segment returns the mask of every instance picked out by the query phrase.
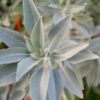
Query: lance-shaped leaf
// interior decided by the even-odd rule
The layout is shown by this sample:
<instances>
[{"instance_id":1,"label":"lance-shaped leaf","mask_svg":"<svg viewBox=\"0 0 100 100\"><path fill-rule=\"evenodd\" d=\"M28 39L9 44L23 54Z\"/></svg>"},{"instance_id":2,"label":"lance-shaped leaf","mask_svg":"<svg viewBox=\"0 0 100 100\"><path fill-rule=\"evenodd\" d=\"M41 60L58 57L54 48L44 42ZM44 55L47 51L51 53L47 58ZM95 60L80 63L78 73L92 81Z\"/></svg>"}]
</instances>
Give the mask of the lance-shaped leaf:
<instances>
[{"instance_id":1,"label":"lance-shaped leaf","mask_svg":"<svg viewBox=\"0 0 100 100\"><path fill-rule=\"evenodd\" d=\"M12 47L26 47L25 44L25 42L23 36L21 35L22 34L15 31L5 28L0 27L0 41L4 42L7 46Z\"/></svg>"},{"instance_id":2,"label":"lance-shaped leaf","mask_svg":"<svg viewBox=\"0 0 100 100\"><path fill-rule=\"evenodd\" d=\"M54 74L55 84L56 92L56 96L57 100L61 100L62 96L63 88L64 90L63 82L61 81L63 81L59 72L59 70L57 71L58 70L54 70Z\"/></svg>"},{"instance_id":3,"label":"lance-shaped leaf","mask_svg":"<svg viewBox=\"0 0 100 100\"><path fill-rule=\"evenodd\" d=\"M77 44L77 42L70 40L65 38L62 43L62 44L58 49L57 47L54 51L53 49L53 52L58 53L66 50L66 49L71 47L72 46L78 45Z\"/></svg>"},{"instance_id":4,"label":"lance-shaped leaf","mask_svg":"<svg viewBox=\"0 0 100 100\"><path fill-rule=\"evenodd\" d=\"M79 83L78 82L78 81L74 73L72 73L72 71L68 68L64 68L64 66L61 66L60 71L61 76L63 80L64 86L64 87L72 93L80 97L81 98L83 98L82 89ZM74 83L74 81L75 81L75 82Z\"/></svg>"},{"instance_id":5,"label":"lance-shaped leaf","mask_svg":"<svg viewBox=\"0 0 100 100\"><path fill-rule=\"evenodd\" d=\"M86 6L86 4L82 5L78 5L72 6L71 10L69 11L74 14L76 13L80 13L79 12L84 10Z\"/></svg>"},{"instance_id":6,"label":"lance-shaped leaf","mask_svg":"<svg viewBox=\"0 0 100 100\"><path fill-rule=\"evenodd\" d=\"M57 100L56 93L56 88L55 85L56 87L54 76L54 72L55 71L51 70L49 82L48 92L50 100Z\"/></svg>"},{"instance_id":7,"label":"lance-shaped leaf","mask_svg":"<svg viewBox=\"0 0 100 100\"><path fill-rule=\"evenodd\" d=\"M49 39L52 40L49 46L50 50L52 50L53 48L53 50L61 45L62 42L64 38L68 38L70 29L71 27L71 18L69 17L67 17L65 18L53 28L52 29L49 33Z\"/></svg>"},{"instance_id":8,"label":"lance-shaped leaf","mask_svg":"<svg viewBox=\"0 0 100 100\"><path fill-rule=\"evenodd\" d=\"M38 7L40 11L41 12L46 15L50 15L48 16L53 15L56 13L60 11L58 10L60 10L58 6L54 5L56 6L52 5L54 6L50 6L53 4L49 5L45 5L41 6L41 5Z\"/></svg>"},{"instance_id":9,"label":"lance-shaped leaf","mask_svg":"<svg viewBox=\"0 0 100 100\"><path fill-rule=\"evenodd\" d=\"M1 65L0 68L0 87L3 86L4 86L15 83L16 81L15 77L16 79L16 69L17 65L15 64L8 64L6 65Z\"/></svg>"},{"instance_id":10,"label":"lance-shaped leaf","mask_svg":"<svg viewBox=\"0 0 100 100\"><path fill-rule=\"evenodd\" d=\"M83 35L83 36L88 37L89 37L91 33L89 29L86 28L88 27L83 24L85 23L81 23L74 21L73 22L73 28L75 29Z\"/></svg>"},{"instance_id":11,"label":"lance-shaped leaf","mask_svg":"<svg viewBox=\"0 0 100 100\"><path fill-rule=\"evenodd\" d=\"M78 69L76 69L76 66L70 63L65 63L67 64L64 64L63 68L65 69L61 69L64 71L65 70L64 74L65 72L66 76L68 74L70 76L67 76L69 78L70 82L72 82L74 86L79 87L81 91L83 89L82 78L80 73ZM78 75L79 75L79 76L78 77Z\"/></svg>"},{"instance_id":12,"label":"lance-shaped leaf","mask_svg":"<svg viewBox=\"0 0 100 100\"><path fill-rule=\"evenodd\" d=\"M73 80L76 85L77 85L78 83L82 90L83 89L84 89L83 85L82 78L79 68L74 64L70 63L67 61L65 61L64 64L65 69L67 66L70 73L71 72L74 76L75 78L76 76L77 81L76 82ZM70 74L69 73L69 75L70 75Z\"/></svg>"},{"instance_id":13,"label":"lance-shaped leaf","mask_svg":"<svg viewBox=\"0 0 100 100\"><path fill-rule=\"evenodd\" d=\"M73 28L77 30L79 32L80 32L81 35L87 38L88 36L89 38L92 34L93 36L93 34L95 31L95 27L93 23L91 18L88 16L83 14L79 14L81 15L75 16L76 17L76 21L73 21Z\"/></svg>"},{"instance_id":14,"label":"lance-shaped leaf","mask_svg":"<svg viewBox=\"0 0 100 100\"><path fill-rule=\"evenodd\" d=\"M11 47L13 48L4 49L0 50L0 64L5 64L14 63L19 61L29 56L26 49L25 48L17 47Z\"/></svg>"},{"instance_id":15,"label":"lance-shaped leaf","mask_svg":"<svg viewBox=\"0 0 100 100\"><path fill-rule=\"evenodd\" d=\"M65 18L62 21L53 27L48 34L49 35L49 39L52 40L58 33L63 34L63 32L65 33L66 32L66 29L67 27L66 26L68 26L69 20L70 20L70 17L67 17ZM63 30L63 29L65 29ZM66 28L65 27L66 27Z\"/></svg>"},{"instance_id":16,"label":"lance-shaped leaf","mask_svg":"<svg viewBox=\"0 0 100 100\"><path fill-rule=\"evenodd\" d=\"M24 36L27 48L30 52L33 52L34 49L32 45L31 39L25 36Z\"/></svg>"},{"instance_id":17,"label":"lance-shaped leaf","mask_svg":"<svg viewBox=\"0 0 100 100\"><path fill-rule=\"evenodd\" d=\"M41 100L40 93L40 85L42 73L42 69L39 70L39 71L34 74L36 75L33 74L31 78L30 85L30 96L31 96L33 100Z\"/></svg>"},{"instance_id":18,"label":"lance-shaped leaf","mask_svg":"<svg viewBox=\"0 0 100 100\"><path fill-rule=\"evenodd\" d=\"M94 52L99 52L100 50L100 38L94 38L96 39L92 39L92 41L91 41L89 46L88 49Z\"/></svg>"},{"instance_id":19,"label":"lance-shaped leaf","mask_svg":"<svg viewBox=\"0 0 100 100\"><path fill-rule=\"evenodd\" d=\"M40 49L40 48L43 49L44 47L44 38L45 32L44 34L44 29L42 21L42 18L38 20L32 31L31 38L32 43L33 47L33 48Z\"/></svg>"},{"instance_id":20,"label":"lance-shaped leaf","mask_svg":"<svg viewBox=\"0 0 100 100\"><path fill-rule=\"evenodd\" d=\"M30 32L30 35L35 24L39 18L40 16L38 11L33 1L34 0L23 0L23 7L24 19L24 23L25 27L29 34Z\"/></svg>"},{"instance_id":21,"label":"lance-shaped leaf","mask_svg":"<svg viewBox=\"0 0 100 100\"><path fill-rule=\"evenodd\" d=\"M52 69L50 75L49 86L48 90L48 94L50 98L50 100L61 100L63 88L62 79L59 73L59 71L55 70Z\"/></svg>"},{"instance_id":22,"label":"lance-shaped leaf","mask_svg":"<svg viewBox=\"0 0 100 100\"><path fill-rule=\"evenodd\" d=\"M43 71L40 84L40 90L41 100L46 100L48 89L49 80L50 74L50 69L48 65L46 65L48 64L44 65Z\"/></svg>"},{"instance_id":23,"label":"lance-shaped leaf","mask_svg":"<svg viewBox=\"0 0 100 100\"><path fill-rule=\"evenodd\" d=\"M77 65L79 69L82 77L83 77L87 76L91 71L93 67L92 64L94 63L91 61L86 61L84 64L84 62L77 64Z\"/></svg>"},{"instance_id":24,"label":"lance-shaped leaf","mask_svg":"<svg viewBox=\"0 0 100 100\"><path fill-rule=\"evenodd\" d=\"M65 15L57 14L55 14L53 18L53 23L56 25L66 17Z\"/></svg>"},{"instance_id":25,"label":"lance-shaped leaf","mask_svg":"<svg viewBox=\"0 0 100 100\"><path fill-rule=\"evenodd\" d=\"M30 57L29 57L25 59L20 62L19 62L17 66L19 66L17 68L17 72L16 79L17 81L21 79L21 77L22 77L28 72L35 66L41 61L39 61L35 60Z\"/></svg>"},{"instance_id":26,"label":"lance-shaped leaf","mask_svg":"<svg viewBox=\"0 0 100 100\"><path fill-rule=\"evenodd\" d=\"M97 80L96 81L97 77L97 67L96 69L97 65L97 61L95 60L94 59L91 63L93 64L90 65L92 68L90 72L86 77L87 81L87 84L90 88L92 86L96 86L98 84L95 84Z\"/></svg>"},{"instance_id":27,"label":"lance-shaped leaf","mask_svg":"<svg viewBox=\"0 0 100 100\"><path fill-rule=\"evenodd\" d=\"M71 47L64 49L64 52L63 50L60 52L56 52L58 53L54 55L55 59L61 61L67 60L68 59L75 55L86 48L89 44L87 43L80 43L73 46L69 46Z\"/></svg>"},{"instance_id":28,"label":"lance-shaped leaf","mask_svg":"<svg viewBox=\"0 0 100 100\"><path fill-rule=\"evenodd\" d=\"M80 52L68 60L74 64L80 63L83 62L90 60L97 59L100 57L88 50L84 50Z\"/></svg>"}]
</instances>

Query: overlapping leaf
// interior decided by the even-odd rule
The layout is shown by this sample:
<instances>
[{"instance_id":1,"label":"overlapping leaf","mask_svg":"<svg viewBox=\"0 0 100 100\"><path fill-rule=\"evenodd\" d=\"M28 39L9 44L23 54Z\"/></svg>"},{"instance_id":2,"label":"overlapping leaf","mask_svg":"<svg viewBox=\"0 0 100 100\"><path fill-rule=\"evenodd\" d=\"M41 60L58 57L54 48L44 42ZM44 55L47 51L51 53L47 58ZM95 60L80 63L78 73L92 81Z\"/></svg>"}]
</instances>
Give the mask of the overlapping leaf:
<instances>
[{"instance_id":1,"label":"overlapping leaf","mask_svg":"<svg viewBox=\"0 0 100 100\"><path fill-rule=\"evenodd\" d=\"M27 49L19 47L15 47L11 48L5 49L0 50L0 64L5 64L14 63L20 61L25 58L28 57L27 50Z\"/></svg>"},{"instance_id":2,"label":"overlapping leaf","mask_svg":"<svg viewBox=\"0 0 100 100\"><path fill-rule=\"evenodd\" d=\"M88 22L88 19L82 19L82 16L79 20L78 14L83 12L85 7L86 7L85 2L81 0L78 2L70 5L70 1L68 0L63 2L62 0L54 0L50 1L50 4L46 4L48 5L42 7L38 7L41 12L46 14L47 16L43 16L43 18L48 16L51 17L53 23L52 27L48 27L51 29L47 35L48 30L44 31L44 29L47 24L43 24L43 23L37 8L32 0L23 0L24 23L25 27L29 34L29 38L25 36L24 39L22 35L17 32L12 31L7 29L1 28L0 39L0 41L4 42L9 48L1 50L0 51L0 64L8 64L0 68L0 76L1 74L0 81L1 86L6 85L14 83L16 78L17 83L15 85L14 89L10 98L12 100L16 100L23 99L23 98L26 94L25 90L28 85L28 82L30 82L30 96L31 96L33 100L61 100L63 95L63 93L67 95L65 91L66 89L75 95L81 98L83 98L82 90L84 89L82 81L82 77L86 76L88 84L93 85L91 84L96 84L96 85L100 82L99 77L99 59L98 61L99 55L99 39L94 40L96 39L90 41L90 47L88 42L83 42L87 40L85 40L77 42L72 40L74 36L70 35L71 31L72 33L72 28L77 30L81 33L85 34L86 37L90 36L90 34L94 32L90 25L85 23ZM93 61L93 65L90 69L90 64L89 62L89 67L87 69L87 63L85 66L83 62L89 61L90 60L95 60ZM17 63L16 67L11 68L12 63ZM94 73L92 79L90 77L92 73ZM68 99L71 97L70 96L67 98L68 97L64 97ZM37 2L41 0L35 0ZM84 11L83 15L86 14ZM96 68L96 70L94 66L98 67ZM15 73L16 69L17 67L17 73L16 71ZM42 0L43 2L46 0ZM73 22L75 22L74 24L73 26ZM94 54L94 52L96 53L98 54ZM6 71L7 69L7 73L5 73ZM96 81L95 83L92 81ZM74 98L71 98L72 99L74 100ZM25 44L26 41L26 46ZM85 49L87 48L88 50Z\"/></svg>"},{"instance_id":3,"label":"overlapping leaf","mask_svg":"<svg viewBox=\"0 0 100 100\"><path fill-rule=\"evenodd\" d=\"M29 71L40 62L33 59L30 57L28 58L27 58L18 63L17 67L18 65L17 72L17 76L16 77L17 81Z\"/></svg>"},{"instance_id":4,"label":"overlapping leaf","mask_svg":"<svg viewBox=\"0 0 100 100\"><path fill-rule=\"evenodd\" d=\"M15 31L5 28L0 27L0 41L5 43L7 46L12 47L25 47L25 42L23 36L22 37L21 33Z\"/></svg>"},{"instance_id":5,"label":"overlapping leaf","mask_svg":"<svg viewBox=\"0 0 100 100\"><path fill-rule=\"evenodd\" d=\"M9 64L7 65L1 65L0 68L0 87L4 86L15 83L16 81L15 77L16 79L16 64Z\"/></svg>"},{"instance_id":6,"label":"overlapping leaf","mask_svg":"<svg viewBox=\"0 0 100 100\"><path fill-rule=\"evenodd\" d=\"M40 16L38 11L35 5L32 0L23 0L23 9L24 19L24 23L25 27L29 34L31 34L32 31L35 24L39 18Z\"/></svg>"}]
</instances>

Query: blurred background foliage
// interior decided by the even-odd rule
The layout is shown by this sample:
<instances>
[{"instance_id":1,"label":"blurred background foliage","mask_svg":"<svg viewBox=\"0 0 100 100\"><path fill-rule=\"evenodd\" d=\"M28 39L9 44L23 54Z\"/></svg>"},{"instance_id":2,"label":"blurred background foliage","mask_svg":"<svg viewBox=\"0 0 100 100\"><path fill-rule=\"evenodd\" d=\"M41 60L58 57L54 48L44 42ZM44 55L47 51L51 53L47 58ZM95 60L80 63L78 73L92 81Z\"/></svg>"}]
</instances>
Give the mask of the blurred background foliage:
<instances>
[{"instance_id":1,"label":"blurred background foliage","mask_svg":"<svg viewBox=\"0 0 100 100\"><path fill-rule=\"evenodd\" d=\"M21 32L24 33L25 29L24 31L23 23L21 22L23 22L22 18L23 20L22 11L22 0L0 0L0 26L7 27ZM90 0L87 6L87 10L91 16L94 20L94 24L100 26L100 0ZM85 96L84 100L100 100L100 87L95 87L97 88L93 87L89 88L86 86L85 85L85 90L83 91L84 93L84 98ZM0 41L0 49L5 48L7 47L2 43ZM0 93L2 93L2 89L0 87ZM73 3L76 0L72 0ZM80 100L78 97L77 100ZM35 0L33 1L37 1L39 0Z\"/></svg>"}]
</instances>

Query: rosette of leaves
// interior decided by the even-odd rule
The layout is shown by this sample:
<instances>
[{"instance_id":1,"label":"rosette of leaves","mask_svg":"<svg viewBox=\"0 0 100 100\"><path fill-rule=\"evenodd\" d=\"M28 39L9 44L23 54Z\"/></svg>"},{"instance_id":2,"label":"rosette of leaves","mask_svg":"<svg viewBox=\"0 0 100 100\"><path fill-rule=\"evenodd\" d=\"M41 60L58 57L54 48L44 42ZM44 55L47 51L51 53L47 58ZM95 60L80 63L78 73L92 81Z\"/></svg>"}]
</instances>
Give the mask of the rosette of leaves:
<instances>
[{"instance_id":1,"label":"rosette of leaves","mask_svg":"<svg viewBox=\"0 0 100 100\"><path fill-rule=\"evenodd\" d=\"M79 43L74 41L67 37L70 31L69 17L66 17L52 28L48 34L45 31L44 27L45 27L42 21L42 18L39 13L35 5L32 0L23 0L24 23L24 24L26 29L29 34L27 35L29 36L24 36L22 35L18 32L10 30L11 29L0 28L0 40L8 46L8 47L9 48L0 50L0 64L4 66L1 67L2 70L0 70L1 71L0 75L3 75L0 80L2 82L6 82L5 85L14 83L15 87L13 91L11 97L10 95L11 100L17 100L22 99L25 95L29 94L25 92L27 89L28 85L24 84L29 82L30 91L29 93L30 94L33 100L61 100L62 98L63 92L66 94L63 90L67 90L83 99L83 95L82 93L83 87L82 78L79 70L76 65L76 63L81 63L81 62L98 58L98 56L90 51L89 51L85 49L89 46L89 42L81 42ZM5 68L8 68L7 73L3 74L4 71L2 71L3 69L6 70Z\"/></svg>"},{"instance_id":2,"label":"rosette of leaves","mask_svg":"<svg viewBox=\"0 0 100 100\"><path fill-rule=\"evenodd\" d=\"M54 3L51 1L50 3L46 4L43 5L43 4L37 2L37 6L40 12L44 15L45 15L44 17L48 16L52 16L50 17L54 20L51 20L47 23L46 21L47 26L46 26L47 28L47 30L50 25L47 24L52 24L52 22L54 26L55 25L65 18L66 16L71 18L69 19L70 29L72 29L75 31L72 31L72 37L74 34L74 39L76 35L76 38L80 39L81 38L90 38L90 35L94 33L94 27L93 22L91 17L88 13L86 7L87 9L87 5L89 1L87 0L76 0L74 3L69 0L63 0L61 4L60 2L58 3ZM59 0L55 0L57 1L59 1ZM56 1L54 0L52 0L54 1Z\"/></svg>"}]
</instances>

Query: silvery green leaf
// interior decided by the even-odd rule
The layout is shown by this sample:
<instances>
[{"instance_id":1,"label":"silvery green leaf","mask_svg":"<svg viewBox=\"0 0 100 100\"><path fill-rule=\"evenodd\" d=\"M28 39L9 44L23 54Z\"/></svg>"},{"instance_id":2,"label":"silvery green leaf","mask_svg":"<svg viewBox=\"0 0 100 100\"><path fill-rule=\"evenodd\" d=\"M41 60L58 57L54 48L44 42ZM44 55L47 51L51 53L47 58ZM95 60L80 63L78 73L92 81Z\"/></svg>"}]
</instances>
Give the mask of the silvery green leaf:
<instances>
[{"instance_id":1,"label":"silvery green leaf","mask_svg":"<svg viewBox=\"0 0 100 100\"><path fill-rule=\"evenodd\" d=\"M50 75L49 83L48 92L50 100L57 100L56 91L56 86L54 76L54 70L52 68Z\"/></svg>"},{"instance_id":2,"label":"silvery green leaf","mask_svg":"<svg viewBox=\"0 0 100 100\"><path fill-rule=\"evenodd\" d=\"M32 75L30 82L30 96L31 96L33 100L41 100L40 97L40 85L42 73L42 69L39 70L39 71Z\"/></svg>"},{"instance_id":3,"label":"silvery green leaf","mask_svg":"<svg viewBox=\"0 0 100 100\"><path fill-rule=\"evenodd\" d=\"M19 81L15 83L17 84L14 85L14 90L18 90L26 88L29 84L30 79L31 75L32 74L28 73Z\"/></svg>"},{"instance_id":4,"label":"silvery green leaf","mask_svg":"<svg viewBox=\"0 0 100 100\"><path fill-rule=\"evenodd\" d=\"M68 47L70 48L66 48L66 50L60 52L56 52L58 53L54 55L55 59L59 61L63 61L68 59L72 57L78 53L86 48L88 48L86 47L90 44L86 43L80 43L73 46Z\"/></svg>"},{"instance_id":5,"label":"silvery green leaf","mask_svg":"<svg viewBox=\"0 0 100 100\"><path fill-rule=\"evenodd\" d=\"M59 72L59 70L57 71L58 70L54 70L54 74L55 84L56 92L56 96L57 100L61 100L62 96L63 88L64 90L63 82L61 81L63 81ZM51 80L51 82L52 82L52 81ZM52 99L51 98L51 100L52 100Z\"/></svg>"},{"instance_id":6,"label":"silvery green leaf","mask_svg":"<svg viewBox=\"0 0 100 100\"><path fill-rule=\"evenodd\" d=\"M52 40L57 34L61 34L61 35L65 33L66 31L66 26L68 30L70 27L69 22L70 24L71 18L69 17L66 18L64 18L61 22L56 25L55 24L55 28L54 26L50 31L48 35L49 35L49 39ZM67 32L67 34L68 34L68 33Z\"/></svg>"},{"instance_id":7,"label":"silvery green leaf","mask_svg":"<svg viewBox=\"0 0 100 100\"><path fill-rule=\"evenodd\" d=\"M25 48L17 47L11 47L13 48L4 49L0 50L0 64L5 64L14 63L19 61L29 56L26 49Z\"/></svg>"},{"instance_id":8,"label":"silvery green leaf","mask_svg":"<svg viewBox=\"0 0 100 100\"><path fill-rule=\"evenodd\" d=\"M70 48L68 47L73 46L77 44L78 43L74 41L69 39L65 38L62 43L62 44L58 49L57 47L54 51L54 52L58 53L56 52L61 52L62 51L67 49L65 48Z\"/></svg>"},{"instance_id":9,"label":"silvery green leaf","mask_svg":"<svg viewBox=\"0 0 100 100\"><path fill-rule=\"evenodd\" d=\"M64 73L64 74L68 75L67 74L69 75L67 76L71 83L73 83L73 85L81 90L83 89L82 78L80 73L76 66L70 63L66 62L65 62L63 67L61 67ZM79 76L78 77L78 75L79 75Z\"/></svg>"},{"instance_id":10,"label":"silvery green leaf","mask_svg":"<svg viewBox=\"0 0 100 100\"><path fill-rule=\"evenodd\" d=\"M8 91L8 87L0 87L0 100L6 100Z\"/></svg>"},{"instance_id":11,"label":"silvery green leaf","mask_svg":"<svg viewBox=\"0 0 100 100\"><path fill-rule=\"evenodd\" d=\"M68 48L72 46L74 46L78 44L78 43L72 40L70 40L66 38L65 38L62 43L62 45L54 50L53 52L58 53L64 51Z\"/></svg>"},{"instance_id":12,"label":"silvery green leaf","mask_svg":"<svg viewBox=\"0 0 100 100\"><path fill-rule=\"evenodd\" d=\"M12 73L7 76L6 76L0 80L0 86L4 86L15 83L16 82L15 77L16 79L16 72L12 72Z\"/></svg>"},{"instance_id":13,"label":"silvery green leaf","mask_svg":"<svg viewBox=\"0 0 100 100\"><path fill-rule=\"evenodd\" d=\"M96 39L92 39L88 48L90 50L94 52L99 52L100 50L100 38L94 38Z\"/></svg>"},{"instance_id":14,"label":"silvery green leaf","mask_svg":"<svg viewBox=\"0 0 100 100\"><path fill-rule=\"evenodd\" d=\"M25 36L24 39L25 37L26 46L27 44L27 49L31 52L34 50L32 46L32 44L31 39Z\"/></svg>"},{"instance_id":15,"label":"silvery green leaf","mask_svg":"<svg viewBox=\"0 0 100 100\"><path fill-rule=\"evenodd\" d=\"M32 43L33 47L33 48L40 49L40 48L43 49L44 47L44 36L45 32L44 34L44 29L42 21L42 19L39 19L34 27L32 31L31 38Z\"/></svg>"},{"instance_id":16,"label":"silvery green leaf","mask_svg":"<svg viewBox=\"0 0 100 100\"><path fill-rule=\"evenodd\" d=\"M70 29L71 27L71 18L69 17L64 18L61 22L60 22L49 32L49 36L50 40L52 40L49 46L49 50L53 50L57 48L62 44L63 40L63 39L68 38Z\"/></svg>"},{"instance_id":17,"label":"silvery green leaf","mask_svg":"<svg viewBox=\"0 0 100 100\"><path fill-rule=\"evenodd\" d=\"M64 64L65 68L68 67L72 72L76 78L77 80L76 84L80 84L78 85L83 89L84 89L83 85L82 78L79 68L78 69L77 65L70 63L67 61L65 61ZM75 83L75 82L74 81L74 83Z\"/></svg>"},{"instance_id":18,"label":"silvery green leaf","mask_svg":"<svg viewBox=\"0 0 100 100\"><path fill-rule=\"evenodd\" d=\"M61 100L63 88L62 80L60 75L59 71L52 69L50 74L50 78L49 83L48 93L50 100Z\"/></svg>"},{"instance_id":19,"label":"silvery green leaf","mask_svg":"<svg viewBox=\"0 0 100 100\"><path fill-rule=\"evenodd\" d=\"M72 73L69 73L72 72L67 68L67 70L65 71L64 67L62 67L60 68L60 73L64 83L64 86L69 91L72 93L78 96L78 97L83 98L82 89L80 86L78 87L79 84L74 84L74 82L71 82L76 79L77 80L74 75ZM67 72L66 72L67 71ZM68 71L69 71L69 72ZM69 74L70 74L70 75ZM72 75L71 74L72 74ZM71 76L70 76L71 75ZM75 79L74 79L75 78Z\"/></svg>"},{"instance_id":20,"label":"silvery green leaf","mask_svg":"<svg viewBox=\"0 0 100 100\"><path fill-rule=\"evenodd\" d=\"M82 34L83 36L88 37L89 37L91 33L90 32L84 24L74 21L73 22L73 28L74 28Z\"/></svg>"},{"instance_id":21,"label":"silvery green leaf","mask_svg":"<svg viewBox=\"0 0 100 100\"><path fill-rule=\"evenodd\" d=\"M65 18L65 15L64 14L60 15L62 14L55 14L53 18L53 23L56 25L57 24Z\"/></svg>"},{"instance_id":22,"label":"silvery green leaf","mask_svg":"<svg viewBox=\"0 0 100 100\"><path fill-rule=\"evenodd\" d=\"M16 69L17 65L15 64L9 64L5 65L1 65L0 68L0 87L3 86L5 86L16 82Z\"/></svg>"},{"instance_id":23,"label":"silvery green leaf","mask_svg":"<svg viewBox=\"0 0 100 100\"><path fill-rule=\"evenodd\" d=\"M96 69L97 65L97 61L95 60L93 61L92 62L91 66L92 68L90 72L86 77L88 86L91 87L92 86L96 86L95 81L96 83L97 73L97 67Z\"/></svg>"},{"instance_id":24,"label":"silvery green leaf","mask_svg":"<svg viewBox=\"0 0 100 100\"><path fill-rule=\"evenodd\" d=\"M84 10L86 6L86 4L82 5L76 5L71 8L70 12L74 14L77 13L78 13Z\"/></svg>"},{"instance_id":25,"label":"silvery green leaf","mask_svg":"<svg viewBox=\"0 0 100 100\"><path fill-rule=\"evenodd\" d=\"M84 50L80 52L68 60L74 64L80 63L83 62L90 60L97 59L100 57L88 50Z\"/></svg>"},{"instance_id":26,"label":"silvery green leaf","mask_svg":"<svg viewBox=\"0 0 100 100\"><path fill-rule=\"evenodd\" d=\"M84 77L88 75L91 71L92 67L93 69L92 62L93 61L86 61L84 64L84 62L77 64L77 66L79 69L82 77Z\"/></svg>"},{"instance_id":27,"label":"silvery green leaf","mask_svg":"<svg viewBox=\"0 0 100 100\"><path fill-rule=\"evenodd\" d=\"M73 21L73 28L74 28L78 31L85 37L90 37L92 35L95 33L95 27L91 18L92 17L87 16L89 15L81 14L77 14L79 15L74 16L76 20L77 21ZM89 36L89 35L90 35L90 36Z\"/></svg>"},{"instance_id":28,"label":"silvery green leaf","mask_svg":"<svg viewBox=\"0 0 100 100\"><path fill-rule=\"evenodd\" d=\"M23 0L23 7L24 19L24 23L25 27L29 34L31 34L33 28L38 19L39 19L40 15L33 1L34 0Z\"/></svg>"},{"instance_id":29,"label":"silvery green leaf","mask_svg":"<svg viewBox=\"0 0 100 100\"><path fill-rule=\"evenodd\" d=\"M5 28L0 27L0 41L4 42L7 46L12 47L26 47L25 44L25 42L23 36L21 35L22 34L15 31Z\"/></svg>"},{"instance_id":30,"label":"silvery green leaf","mask_svg":"<svg viewBox=\"0 0 100 100\"><path fill-rule=\"evenodd\" d=\"M55 5L56 6L47 5L43 5L45 6L40 6L38 7L40 11L41 12L46 15L50 15L48 16L53 15L58 12L59 12L60 8L59 7Z\"/></svg>"},{"instance_id":31,"label":"silvery green leaf","mask_svg":"<svg viewBox=\"0 0 100 100\"><path fill-rule=\"evenodd\" d=\"M41 63L39 63L30 70L29 74L32 76L34 76L35 72L36 73L41 69L42 69L44 63L41 61L39 62ZM27 75L27 74L26 73L26 75Z\"/></svg>"},{"instance_id":32,"label":"silvery green leaf","mask_svg":"<svg viewBox=\"0 0 100 100\"><path fill-rule=\"evenodd\" d=\"M89 28L91 26L92 28L93 26L92 18L88 15L83 13L78 13L78 14L73 17L77 20L75 21L77 21L82 23L86 25L86 23ZM88 26L89 24L90 26Z\"/></svg>"},{"instance_id":33,"label":"silvery green leaf","mask_svg":"<svg viewBox=\"0 0 100 100\"><path fill-rule=\"evenodd\" d=\"M44 66L41 79L40 86L40 90L41 100L46 100L48 89L49 81L50 73L50 69L48 65L44 65Z\"/></svg>"},{"instance_id":34,"label":"silvery green leaf","mask_svg":"<svg viewBox=\"0 0 100 100\"><path fill-rule=\"evenodd\" d=\"M24 59L20 62L18 63L17 67L17 71L16 80L18 81L19 80L27 73L35 66L41 61L39 61L35 60L30 57L29 57L25 59Z\"/></svg>"}]
</instances>

